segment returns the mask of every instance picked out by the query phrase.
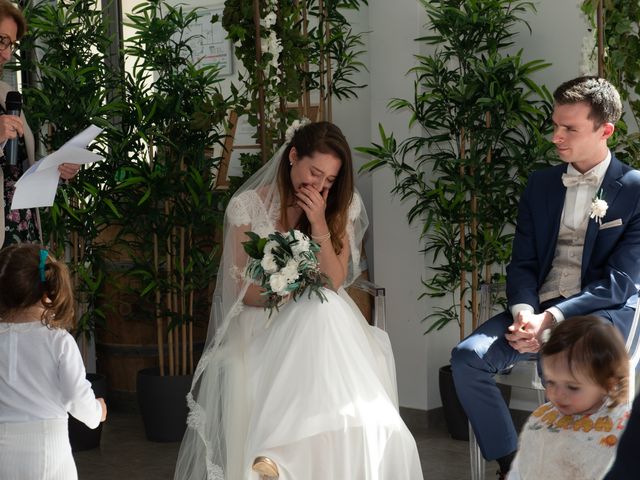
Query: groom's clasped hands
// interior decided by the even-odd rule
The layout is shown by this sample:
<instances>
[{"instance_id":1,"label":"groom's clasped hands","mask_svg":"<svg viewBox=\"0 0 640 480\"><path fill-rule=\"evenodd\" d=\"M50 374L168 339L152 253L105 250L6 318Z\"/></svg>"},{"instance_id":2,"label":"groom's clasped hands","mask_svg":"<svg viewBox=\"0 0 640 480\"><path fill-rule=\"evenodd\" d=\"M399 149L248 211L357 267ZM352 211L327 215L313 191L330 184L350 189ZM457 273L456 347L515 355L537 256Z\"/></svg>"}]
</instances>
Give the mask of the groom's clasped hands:
<instances>
[{"instance_id":1,"label":"groom's clasped hands","mask_svg":"<svg viewBox=\"0 0 640 480\"><path fill-rule=\"evenodd\" d=\"M526 310L517 313L514 317L514 321L512 325L508 327L508 332L505 337L511 347L521 353L537 353L541 347L542 341L542 335L545 330L550 327L553 322L553 316L547 311L537 314Z\"/></svg>"}]
</instances>

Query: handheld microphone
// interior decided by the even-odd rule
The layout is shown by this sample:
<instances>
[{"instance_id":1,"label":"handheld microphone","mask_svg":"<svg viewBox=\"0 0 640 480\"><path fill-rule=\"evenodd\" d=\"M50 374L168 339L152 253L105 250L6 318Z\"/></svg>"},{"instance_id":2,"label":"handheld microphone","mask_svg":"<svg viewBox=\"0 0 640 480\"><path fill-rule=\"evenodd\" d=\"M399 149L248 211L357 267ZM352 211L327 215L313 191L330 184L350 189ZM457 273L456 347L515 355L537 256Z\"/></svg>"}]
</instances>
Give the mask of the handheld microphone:
<instances>
[{"instance_id":1,"label":"handheld microphone","mask_svg":"<svg viewBox=\"0 0 640 480\"><path fill-rule=\"evenodd\" d=\"M22 102L22 98L20 93L16 91L8 91L5 104L6 106L6 115L12 115L19 116L21 112ZM7 141L4 147L4 153L9 165L17 165L18 159L18 138L14 138Z\"/></svg>"}]
</instances>

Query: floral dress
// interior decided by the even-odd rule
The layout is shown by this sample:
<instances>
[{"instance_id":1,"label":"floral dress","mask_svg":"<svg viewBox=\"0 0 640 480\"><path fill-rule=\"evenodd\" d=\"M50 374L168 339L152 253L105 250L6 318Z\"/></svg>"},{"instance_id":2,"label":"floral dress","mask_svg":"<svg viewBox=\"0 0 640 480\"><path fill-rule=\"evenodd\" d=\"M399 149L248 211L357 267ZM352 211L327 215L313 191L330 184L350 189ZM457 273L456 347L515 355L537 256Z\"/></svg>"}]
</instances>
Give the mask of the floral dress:
<instances>
[{"instance_id":1,"label":"floral dress","mask_svg":"<svg viewBox=\"0 0 640 480\"><path fill-rule=\"evenodd\" d=\"M37 222L37 218L35 209L29 209L11 210L11 204L13 197L16 182L24 172L24 167L27 163L27 158L26 149L22 138L19 143L18 155L20 159L17 165L9 165L5 157L0 157L0 165L2 169L4 178L4 194L5 238L3 247L16 243L34 243L39 241L39 236Z\"/></svg>"}]
</instances>

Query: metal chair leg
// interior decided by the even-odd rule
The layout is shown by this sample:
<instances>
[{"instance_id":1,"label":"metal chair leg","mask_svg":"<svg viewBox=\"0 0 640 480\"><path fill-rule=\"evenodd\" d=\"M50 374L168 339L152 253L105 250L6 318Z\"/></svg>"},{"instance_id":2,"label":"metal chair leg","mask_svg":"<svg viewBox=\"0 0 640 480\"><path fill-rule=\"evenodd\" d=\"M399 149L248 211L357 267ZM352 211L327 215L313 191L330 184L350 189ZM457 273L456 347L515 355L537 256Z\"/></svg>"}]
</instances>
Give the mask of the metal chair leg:
<instances>
[{"instance_id":1,"label":"metal chair leg","mask_svg":"<svg viewBox=\"0 0 640 480\"><path fill-rule=\"evenodd\" d=\"M471 480L485 480L485 461L478 444L473 430L471 424L469 423L470 458L471 472Z\"/></svg>"}]
</instances>

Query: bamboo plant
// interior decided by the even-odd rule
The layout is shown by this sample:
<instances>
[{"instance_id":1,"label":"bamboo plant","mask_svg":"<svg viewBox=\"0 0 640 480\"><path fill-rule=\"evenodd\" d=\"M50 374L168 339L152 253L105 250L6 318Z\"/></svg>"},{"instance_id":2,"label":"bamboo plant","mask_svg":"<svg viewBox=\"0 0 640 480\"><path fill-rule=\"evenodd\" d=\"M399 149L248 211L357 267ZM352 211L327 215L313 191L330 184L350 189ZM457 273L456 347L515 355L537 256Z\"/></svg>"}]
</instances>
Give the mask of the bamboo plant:
<instances>
[{"instance_id":1,"label":"bamboo plant","mask_svg":"<svg viewBox=\"0 0 640 480\"><path fill-rule=\"evenodd\" d=\"M521 51L511 53L516 27L524 24L523 15L534 8L531 2L519 0L421 0L428 17L428 34L416 40L435 48L432 54L416 56L417 65L409 71L415 76L413 99L392 99L389 108L410 113L410 125L419 124L423 133L398 142L380 126L381 143L358 149L374 158L362 167L365 172L387 167L396 175L392 193L409 202L408 223L422 222L423 254L431 256L430 278L423 280L424 291L419 298L451 296L451 305L437 309L421 320L431 323L425 333L441 329L451 322L458 322L460 339L465 337L466 311L471 313L471 328L476 329L479 316L478 290L481 283L504 282L504 268L511 255L512 227L517 211L517 201L529 172L545 163L551 146L544 137L549 132L551 101L548 91L534 82L531 75L548 65L540 60L525 62Z\"/></svg>"},{"instance_id":2,"label":"bamboo plant","mask_svg":"<svg viewBox=\"0 0 640 480\"><path fill-rule=\"evenodd\" d=\"M193 327L195 318L208 318L210 284L214 281L217 267L217 250L214 240L216 229L222 222L222 214L213 187L211 174L218 160L205 153L206 148L221 141L224 134L224 118L232 103L223 97L218 88L221 79L216 65L201 66L191 58L189 26L200 18L199 10L185 10L157 0L148 0L138 4L125 22L135 32L124 44L124 55L132 61L132 69L124 75L124 102L131 106L122 120L124 128L130 131L135 138L129 161L119 172L121 179L116 189L116 203L124 221L120 226L120 235L133 263L130 274L139 281L133 288L148 305L148 312L156 321L158 355L161 375L191 374L194 368Z\"/></svg>"}]
</instances>

